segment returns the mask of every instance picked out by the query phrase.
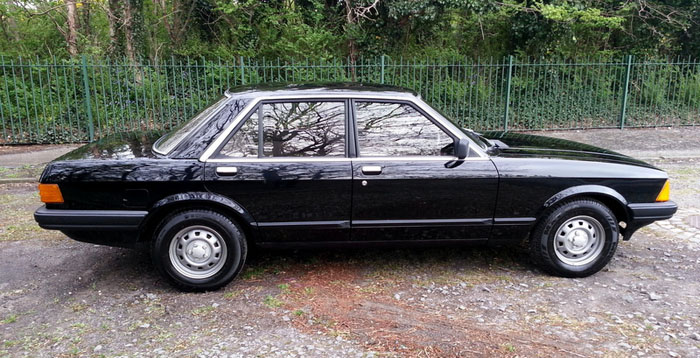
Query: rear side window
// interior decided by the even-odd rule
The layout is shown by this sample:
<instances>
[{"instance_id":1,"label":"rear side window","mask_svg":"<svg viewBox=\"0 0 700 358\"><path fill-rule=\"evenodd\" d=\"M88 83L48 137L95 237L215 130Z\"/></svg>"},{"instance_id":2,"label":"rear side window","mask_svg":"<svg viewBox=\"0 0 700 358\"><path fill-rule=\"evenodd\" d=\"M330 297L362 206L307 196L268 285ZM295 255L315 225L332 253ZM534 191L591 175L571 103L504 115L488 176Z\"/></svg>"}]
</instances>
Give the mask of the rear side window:
<instances>
[{"instance_id":1,"label":"rear side window","mask_svg":"<svg viewBox=\"0 0 700 358\"><path fill-rule=\"evenodd\" d=\"M215 158L278 157L340 157L345 156L345 112L345 102L309 101L311 102L282 102L261 104L226 143Z\"/></svg>"}]
</instances>

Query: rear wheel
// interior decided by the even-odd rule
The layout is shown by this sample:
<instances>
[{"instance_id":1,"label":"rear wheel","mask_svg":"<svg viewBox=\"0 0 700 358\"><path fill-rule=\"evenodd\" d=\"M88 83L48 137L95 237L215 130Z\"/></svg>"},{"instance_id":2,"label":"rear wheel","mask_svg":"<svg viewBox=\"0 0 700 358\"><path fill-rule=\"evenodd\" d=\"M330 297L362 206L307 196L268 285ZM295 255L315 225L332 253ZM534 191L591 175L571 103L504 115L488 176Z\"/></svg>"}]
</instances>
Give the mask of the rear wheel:
<instances>
[{"instance_id":1,"label":"rear wheel","mask_svg":"<svg viewBox=\"0 0 700 358\"><path fill-rule=\"evenodd\" d=\"M242 269L247 253L247 248L245 236L239 226L228 218L217 212L206 210L188 210L175 213L165 218L157 230L151 253L154 264L163 275L178 288L189 291L198 291L215 290L229 283Z\"/></svg>"},{"instance_id":2,"label":"rear wheel","mask_svg":"<svg viewBox=\"0 0 700 358\"><path fill-rule=\"evenodd\" d=\"M560 204L548 211L542 221L537 225L530 239L530 250L533 261L547 271L558 276L569 277L585 277L593 274L605 267L615 253L618 242L618 227L616 219L612 211L600 202L590 199L579 199Z\"/></svg>"}]
</instances>

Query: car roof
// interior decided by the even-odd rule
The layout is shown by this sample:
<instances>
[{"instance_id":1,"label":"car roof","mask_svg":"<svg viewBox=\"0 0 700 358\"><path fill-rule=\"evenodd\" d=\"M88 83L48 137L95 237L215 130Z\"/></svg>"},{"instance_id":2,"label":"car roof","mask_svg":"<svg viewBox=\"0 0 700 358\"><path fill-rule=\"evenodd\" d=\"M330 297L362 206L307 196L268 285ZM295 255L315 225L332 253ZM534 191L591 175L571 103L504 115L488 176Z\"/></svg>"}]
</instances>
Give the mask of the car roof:
<instances>
[{"instance_id":1,"label":"car roof","mask_svg":"<svg viewBox=\"0 0 700 358\"><path fill-rule=\"evenodd\" d=\"M420 97L418 93L409 89L397 86L351 82L312 82L310 83L299 83L295 84L283 83L271 83L233 87L226 91L226 95L232 97L238 97L253 98L261 96L285 96L302 94L307 95L341 94L345 93L355 95L364 95L371 96L379 94L400 97Z\"/></svg>"}]
</instances>

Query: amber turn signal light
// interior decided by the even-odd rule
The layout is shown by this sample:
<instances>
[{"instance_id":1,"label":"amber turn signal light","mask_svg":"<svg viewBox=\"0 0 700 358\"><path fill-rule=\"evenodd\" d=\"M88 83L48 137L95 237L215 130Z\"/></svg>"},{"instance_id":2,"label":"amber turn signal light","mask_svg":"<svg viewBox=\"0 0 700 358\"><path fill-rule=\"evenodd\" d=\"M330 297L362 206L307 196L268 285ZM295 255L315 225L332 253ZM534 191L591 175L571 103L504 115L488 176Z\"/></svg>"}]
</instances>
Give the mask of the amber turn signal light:
<instances>
[{"instance_id":1,"label":"amber turn signal light","mask_svg":"<svg viewBox=\"0 0 700 358\"><path fill-rule=\"evenodd\" d=\"M656 199L656 202L664 202L669 200L670 198L670 181L668 180L667 179L662 189L658 195Z\"/></svg>"},{"instance_id":2,"label":"amber turn signal light","mask_svg":"<svg viewBox=\"0 0 700 358\"><path fill-rule=\"evenodd\" d=\"M58 185L56 184L39 184L38 187L41 201L45 203L64 203L63 197Z\"/></svg>"}]
</instances>

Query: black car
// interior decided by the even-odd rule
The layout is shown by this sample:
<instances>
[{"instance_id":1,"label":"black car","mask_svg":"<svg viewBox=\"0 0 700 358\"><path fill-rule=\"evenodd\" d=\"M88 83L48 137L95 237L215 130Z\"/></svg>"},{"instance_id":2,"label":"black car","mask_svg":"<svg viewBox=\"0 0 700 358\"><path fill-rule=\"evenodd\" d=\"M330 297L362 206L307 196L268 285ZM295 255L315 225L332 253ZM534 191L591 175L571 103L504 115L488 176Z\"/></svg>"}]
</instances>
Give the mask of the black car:
<instances>
[{"instance_id":1,"label":"black car","mask_svg":"<svg viewBox=\"0 0 700 358\"><path fill-rule=\"evenodd\" d=\"M137 133L113 136L82 147L48 164L41 177L39 188L44 205L34 215L41 228L60 230L74 240L123 247L149 246L155 265L172 283L184 290L211 290L227 284L241 271L250 245L295 247L314 245L384 243L412 243L433 245L465 242L516 243L529 239L532 259L554 275L579 278L599 271L612 258L620 238L627 241L638 228L672 216L678 208L669 198L668 174L646 163L608 150L569 141L507 132L478 133L461 128L421 100L417 94L402 88L351 84L249 87L229 92L191 120L167 134Z\"/></svg>"}]
</instances>

